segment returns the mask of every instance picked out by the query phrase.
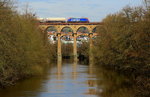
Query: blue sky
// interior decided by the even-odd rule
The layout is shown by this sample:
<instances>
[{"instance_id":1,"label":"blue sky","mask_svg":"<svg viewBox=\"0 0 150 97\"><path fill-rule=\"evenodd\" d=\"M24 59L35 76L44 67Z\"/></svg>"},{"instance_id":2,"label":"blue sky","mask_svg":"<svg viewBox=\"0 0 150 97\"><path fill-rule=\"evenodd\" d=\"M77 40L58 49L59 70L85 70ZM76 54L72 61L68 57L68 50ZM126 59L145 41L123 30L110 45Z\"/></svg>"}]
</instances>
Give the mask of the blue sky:
<instances>
[{"instance_id":1,"label":"blue sky","mask_svg":"<svg viewBox=\"0 0 150 97\"><path fill-rule=\"evenodd\" d=\"M48 18L49 17L63 17L67 18L72 17L87 17L91 20L89 21L100 21L106 16L111 13L114 13L119 11L124 7L128 5L133 6L143 5L142 4L142 0L19 0L18 5L19 3L19 10L22 10L24 5L28 3L33 12L35 12L38 17Z\"/></svg>"}]
</instances>

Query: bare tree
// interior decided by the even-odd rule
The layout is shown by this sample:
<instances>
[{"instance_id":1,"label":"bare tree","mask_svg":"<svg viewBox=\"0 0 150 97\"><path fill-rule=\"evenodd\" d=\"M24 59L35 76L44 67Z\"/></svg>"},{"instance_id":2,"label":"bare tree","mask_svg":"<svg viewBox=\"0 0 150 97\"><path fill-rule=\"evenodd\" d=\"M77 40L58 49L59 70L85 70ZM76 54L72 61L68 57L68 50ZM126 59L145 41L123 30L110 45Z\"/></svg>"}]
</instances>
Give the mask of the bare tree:
<instances>
[{"instance_id":1,"label":"bare tree","mask_svg":"<svg viewBox=\"0 0 150 97\"><path fill-rule=\"evenodd\" d=\"M144 4L145 4L147 9L149 9L150 5L150 0L144 0Z\"/></svg>"}]
</instances>

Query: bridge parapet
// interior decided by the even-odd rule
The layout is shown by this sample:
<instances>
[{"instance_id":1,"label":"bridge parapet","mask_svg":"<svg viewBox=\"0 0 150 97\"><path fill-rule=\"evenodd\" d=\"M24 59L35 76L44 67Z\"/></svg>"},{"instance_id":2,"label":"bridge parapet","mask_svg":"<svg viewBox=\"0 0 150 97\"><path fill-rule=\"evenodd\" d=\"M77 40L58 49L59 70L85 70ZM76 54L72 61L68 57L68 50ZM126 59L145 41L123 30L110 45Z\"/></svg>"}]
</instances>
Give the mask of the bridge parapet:
<instances>
[{"instance_id":1,"label":"bridge parapet","mask_svg":"<svg viewBox=\"0 0 150 97\"><path fill-rule=\"evenodd\" d=\"M93 33L94 29L98 27L99 26L103 25L103 23L101 22L93 22L89 23L39 23L39 25L40 29L44 32L47 32L47 29L50 27L54 27L57 31L58 32L63 32L61 31L65 28L69 28L73 30L72 31L75 33L77 33L79 28L84 27L88 29L89 33Z\"/></svg>"},{"instance_id":2,"label":"bridge parapet","mask_svg":"<svg viewBox=\"0 0 150 97\"><path fill-rule=\"evenodd\" d=\"M103 23L101 22L92 22L88 23L39 23L39 25L103 25Z\"/></svg>"}]
</instances>

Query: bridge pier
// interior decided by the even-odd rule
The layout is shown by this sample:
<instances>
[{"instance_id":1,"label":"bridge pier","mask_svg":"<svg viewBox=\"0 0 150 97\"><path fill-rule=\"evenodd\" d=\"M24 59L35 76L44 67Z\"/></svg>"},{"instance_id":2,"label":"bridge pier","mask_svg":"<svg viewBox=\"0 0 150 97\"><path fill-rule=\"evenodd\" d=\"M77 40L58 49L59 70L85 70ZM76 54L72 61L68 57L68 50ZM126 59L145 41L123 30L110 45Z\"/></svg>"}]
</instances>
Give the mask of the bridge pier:
<instances>
[{"instance_id":1,"label":"bridge pier","mask_svg":"<svg viewBox=\"0 0 150 97\"><path fill-rule=\"evenodd\" d=\"M57 60L61 62L62 61L62 57L61 46L61 35L59 34L56 36L58 37L57 46L57 55L58 59Z\"/></svg>"},{"instance_id":2,"label":"bridge pier","mask_svg":"<svg viewBox=\"0 0 150 97\"><path fill-rule=\"evenodd\" d=\"M77 33L74 33L73 37L74 37L73 52L74 61L77 61Z\"/></svg>"}]
</instances>

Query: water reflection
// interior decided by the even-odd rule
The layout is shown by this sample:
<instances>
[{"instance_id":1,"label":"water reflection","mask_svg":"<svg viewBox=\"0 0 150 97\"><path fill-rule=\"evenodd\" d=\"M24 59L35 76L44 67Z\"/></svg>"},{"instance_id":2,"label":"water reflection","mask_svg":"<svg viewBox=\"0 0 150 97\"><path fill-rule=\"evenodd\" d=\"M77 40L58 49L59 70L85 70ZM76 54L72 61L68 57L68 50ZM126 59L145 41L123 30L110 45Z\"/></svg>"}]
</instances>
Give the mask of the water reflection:
<instances>
[{"instance_id":1,"label":"water reflection","mask_svg":"<svg viewBox=\"0 0 150 97\"><path fill-rule=\"evenodd\" d=\"M63 61L59 60L57 62L57 79L60 80L62 79L62 62Z\"/></svg>"},{"instance_id":2,"label":"water reflection","mask_svg":"<svg viewBox=\"0 0 150 97\"><path fill-rule=\"evenodd\" d=\"M75 81L77 78L77 60L74 60L72 68L72 77Z\"/></svg>"},{"instance_id":3,"label":"water reflection","mask_svg":"<svg viewBox=\"0 0 150 97\"><path fill-rule=\"evenodd\" d=\"M96 79L93 73L88 73L90 72L94 71L93 70L91 66L78 64L78 62L76 61L72 62L62 63L59 60L57 63L57 75L56 73L57 79L54 79L55 78L53 74L55 74L55 70L54 72L52 68L51 75L54 78L49 82L53 84L50 87L49 92L54 94L53 95L53 96L58 97L97 97L96 93L97 87L96 83Z\"/></svg>"},{"instance_id":4,"label":"water reflection","mask_svg":"<svg viewBox=\"0 0 150 97\"><path fill-rule=\"evenodd\" d=\"M20 82L14 86L8 88L3 90L0 90L0 97L134 97L133 94L134 94L134 90L131 86L131 84L128 78L126 78L123 76L111 71L105 70L105 69L94 66L92 61L89 65L86 65L82 64L75 61L74 62L68 61L63 62L58 60L57 64L53 65L51 68L47 68L45 74Z\"/></svg>"},{"instance_id":5,"label":"water reflection","mask_svg":"<svg viewBox=\"0 0 150 97\"><path fill-rule=\"evenodd\" d=\"M48 79L47 76L40 76L40 78L38 77L31 78L20 82L15 85L16 86L11 86L8 88L1 90L0 91L0 97L39 97L37 96L41 93L40 92L44 90L44 88L42 84L43 83Z\"/></svg>"},{"instance_id":6,"label":"water reflection","mask_svg":"<svg viewBox=\"0 0 150 97\"><path fill-rule=\"evenodd\" d=\"M135 91L134 93L134 87L133 89L132 84L129 79L130 78L128 78L113 71L104 69L102 66L101 68L97 68L97 72L96 74L99 79L98 84L99 90L98 94L99 92L100 97L135 97L134 95Z\"/></svg>"},{"instance_id":7,"label":"water reflection","mask_svg":"<svg viewBox=\"0 0 150 97\"><path fill-rule=\"evenodd\" d=\"M0 97L99 97L96 95L97 89L97 78L96 78L93 65L88 65L80 64L76 61L73 62L69 61L62 62L60 59L57 63L50 68L47 68L46 72L43 75L28 79L21 82L20 82L14 86L8 88L3 90L0 90Z\"/></svg>"},{"instance_id":8,"label":"water reflection","mask_svg":"<svg viewBox=\"0 0 150 97\"><path fill-rule=\"evenodd\" d=\"M97 86L97 80L94 73L97 73L93 71L95 71L94 65L92 60L91 59L89 66L89 80L87 81L88 87L90 87L87 92L86 94L91 95L97 95L97 89L98 91Z\"/></svg>"}]
</instances>

